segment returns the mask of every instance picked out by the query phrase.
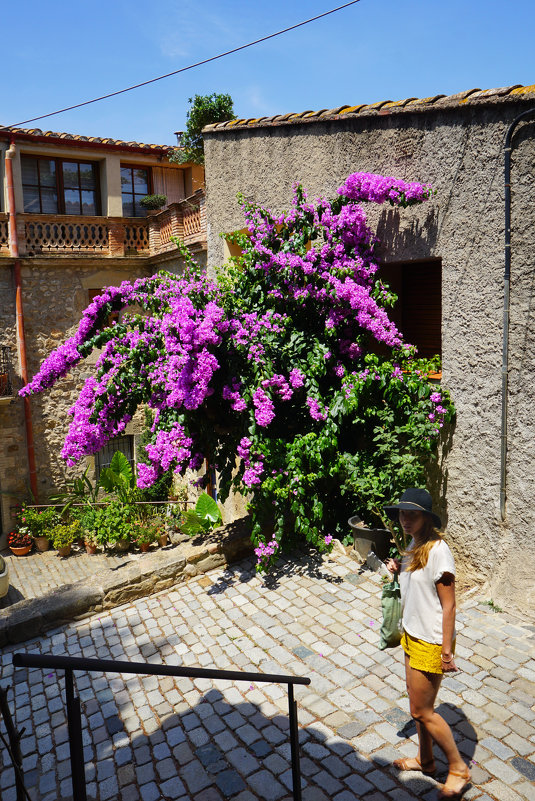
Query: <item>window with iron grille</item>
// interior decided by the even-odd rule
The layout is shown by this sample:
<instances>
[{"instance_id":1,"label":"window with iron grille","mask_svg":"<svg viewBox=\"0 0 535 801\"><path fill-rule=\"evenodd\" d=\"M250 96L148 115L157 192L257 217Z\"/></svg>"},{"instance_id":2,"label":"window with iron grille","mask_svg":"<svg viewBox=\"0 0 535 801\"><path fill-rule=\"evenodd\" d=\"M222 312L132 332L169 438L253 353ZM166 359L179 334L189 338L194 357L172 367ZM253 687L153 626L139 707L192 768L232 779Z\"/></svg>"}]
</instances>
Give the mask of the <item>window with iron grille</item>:
<instances>
[{"instance_id":1,"label":"window with iron grille","mask_svg":"<svg viewBox=\"0 0 535 801\"><path fill-rule=\"evenodd\" d=\"M95 469L96 479L98 479L102 470L110 466L113 457L116 451L120 451L124 454L133 471L135 467L134 454L134 439L133 435L122 435L112 439L99 451L95 455Z\"/></svg>"},{"instance_id":2,"label":"window with iron grille","mask_svg":"<svg viewBox=\"0 0 535 801\"><path fill-rule=\"evenodd\" d=\"M12 388L10 376L11 368L10 349L6 346L0 346L0 397L12 397Z\"/></svg>"},{"instance_id":3,"label":"window with iron grille","mask_svg":"<svg viewBox=\"0 0 535 801\"><path fill-rule=\"evenodd\" d=\"M53 159L22 155L21 162L24 205L24 211L28 213L47 214L63 214L85 216L99 216L100 210L98 164L93 162L76 161L57 158Z\"/></svg>"}]
</instances>

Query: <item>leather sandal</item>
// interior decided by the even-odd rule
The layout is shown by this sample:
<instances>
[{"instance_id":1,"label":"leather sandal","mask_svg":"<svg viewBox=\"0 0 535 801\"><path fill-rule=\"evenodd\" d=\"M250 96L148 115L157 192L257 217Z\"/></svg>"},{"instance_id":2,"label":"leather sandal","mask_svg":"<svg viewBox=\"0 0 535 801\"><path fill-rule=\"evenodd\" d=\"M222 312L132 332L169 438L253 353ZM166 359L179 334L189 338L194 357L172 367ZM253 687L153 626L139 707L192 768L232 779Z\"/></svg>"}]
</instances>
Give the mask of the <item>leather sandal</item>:
<instances>
[{"instance_id":1,"label":"leather sandal","mask_svg":"<svg viewBox=\"0 0 535 801\"><path fill-rule=\"evenodd\" d=\"M403 758L400 758L393 761L393 766L400 771L418 771L428 776L433 776L436 771L435 763L432 761L422 764L418 758L419 757L407 757ZM416 767L408 763L415 762Z\"/></svg>"},{"instance_id":2,"label":"leather sandal","mask_svg":"<svg viewBox=\"0 0 535 801\"><path fill-rule=\"evenodd\" d=\"M450 801L457 801L462 798L462 796L470 784L471 775L469 769L465 765L465 769L463 772L451 770L448 773L448 777L453 776L464 779L464 783L460 789L453 791L446 788L445 784L440 787L438 794L439 801L445 801L446 799Z\"/></svg>"}]
</instances>

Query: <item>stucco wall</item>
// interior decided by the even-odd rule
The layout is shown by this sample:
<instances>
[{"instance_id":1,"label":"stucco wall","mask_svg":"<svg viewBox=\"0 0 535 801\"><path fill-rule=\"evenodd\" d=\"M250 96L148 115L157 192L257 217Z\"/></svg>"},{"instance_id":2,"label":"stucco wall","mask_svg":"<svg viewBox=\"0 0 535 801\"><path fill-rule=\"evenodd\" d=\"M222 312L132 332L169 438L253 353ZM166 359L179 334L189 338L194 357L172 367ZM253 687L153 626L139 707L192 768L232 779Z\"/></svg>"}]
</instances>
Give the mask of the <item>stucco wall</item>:
<instances>
[{"instance_id":1,"label":"stucco wall","mask_svg":"<svg viewBox=\"0 0 535 801\"><path fill-rule=\"evenodd\" d=\"M231 129L205 135L209 270L223 261L223 243L218 234L244 227L235 198L237 192L278 212L289 207L293 181L302 181L311 196L332 195L350 172L369 171L432 183L437 193L431 201L412 209L366 206L371 223L376 225L382 242L380 257L385 262L437 257L442 260L443 300L443 384L449 388L459 411L451 448L445 455L445 488L441 500L450 540L456 552L461 574L489 583L488 596L503 604L528 610L535 607L535 539L533 532L535 501L535 467L533 463L532 381L535 304L533 289L535 124L520 128L516 136L512 167L513 200L509 436L506 523L501 523L499 507L502 333L503 329L503 245L504 223L503 142L509 122L528 107L524 102L497 102L487 105L332 120Z\"/></svg>"}]
</instances>

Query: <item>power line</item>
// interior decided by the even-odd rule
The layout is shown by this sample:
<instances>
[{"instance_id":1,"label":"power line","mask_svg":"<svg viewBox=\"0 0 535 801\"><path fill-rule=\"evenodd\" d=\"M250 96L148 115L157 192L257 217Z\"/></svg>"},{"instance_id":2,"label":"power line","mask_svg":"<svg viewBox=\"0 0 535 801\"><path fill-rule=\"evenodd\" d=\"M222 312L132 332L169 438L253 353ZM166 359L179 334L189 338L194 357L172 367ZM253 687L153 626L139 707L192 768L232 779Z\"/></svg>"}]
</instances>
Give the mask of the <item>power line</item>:
<instances>
[{"instance_id":1,"label":"power line","mask_svg":"<svg viewBox=\"0 0 535 801\"><path fill-rule=\"evenodd\" d=\"M38 116L6 126L0 126L0 130L15 127L63 113L72 110L116 96L150 84L222 58L273 38L317 20L360 2L360 0L349 0L351 1L318 15L286 28L253 41L201 61L157 77L111 93L67 107L58 110L50 113Z\"/></svg>"}]
</instances>

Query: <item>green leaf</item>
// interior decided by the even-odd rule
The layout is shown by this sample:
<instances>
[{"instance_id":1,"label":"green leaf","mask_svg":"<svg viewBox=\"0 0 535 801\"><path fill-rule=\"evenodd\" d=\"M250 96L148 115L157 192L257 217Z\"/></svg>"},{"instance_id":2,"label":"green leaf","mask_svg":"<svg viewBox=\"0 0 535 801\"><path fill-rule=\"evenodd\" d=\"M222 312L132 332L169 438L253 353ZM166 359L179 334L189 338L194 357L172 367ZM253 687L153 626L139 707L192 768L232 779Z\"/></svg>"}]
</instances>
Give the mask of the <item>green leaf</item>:
<instances>
[{"instance_id":1,"label":"green leaf","mask_svg":"<svg viewBox=\"0 0 535 801\"><path fill-rule=\"evenodd\" d=\"M222 516L216 501L206 493L202 493L199 497L196 504L195 511L200 518L207 520L214 524L221 522Z\"/></svg>"}]
</instances>

